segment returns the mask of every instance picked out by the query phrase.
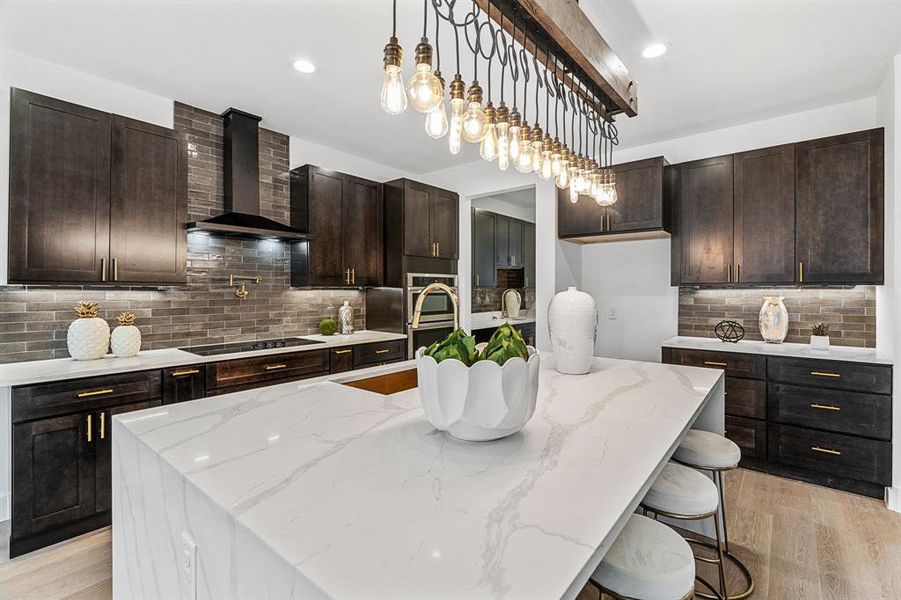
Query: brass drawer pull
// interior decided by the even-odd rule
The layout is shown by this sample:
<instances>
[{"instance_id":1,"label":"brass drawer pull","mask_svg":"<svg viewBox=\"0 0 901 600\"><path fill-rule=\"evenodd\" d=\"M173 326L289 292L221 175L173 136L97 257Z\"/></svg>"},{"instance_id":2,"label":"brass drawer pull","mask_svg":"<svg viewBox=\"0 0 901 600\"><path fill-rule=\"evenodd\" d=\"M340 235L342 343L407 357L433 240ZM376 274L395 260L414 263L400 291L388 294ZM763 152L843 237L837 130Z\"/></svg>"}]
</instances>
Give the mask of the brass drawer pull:
<instances>
[{"instance_id":1,"label":"brass drawer pull","mask_svg":"<svg viewBox=\"0 0 901 600\"><path fill-rule=\"evenodd\" d=\"M276 370L285 368L288 366L285 364L277 364L275 365L271 365L265 366L265 370L268 371Z\"/></svg>"},{"instance_id":2,"label":"brass drawer pull","mask_svg":"<svg viewBox=\"0 0 901 600\"><path fill-rule=\"evenodd\" d=\"M378 349L380 350L375 350L375 354L383 354L391 351L389 350L391 349Z\"/></svg>"},{"instance_id":3,"label":"brass drawer pull","mask_svg":"<svg viewBox=\"0 0 901 600\"><path fill-rule=\"evenodd\" d=\"M814 403L809 405L811 408L827 410L834 411L840 411L841 409L840 407L832 405L825 405Z\"/></svg>"},{"instance_id":4,"label":"brass drawer pull","mask_svg":"<svg viewBox=\"0 0 901 600\"><path fill-rule=\"evenodd\" d=\"M813 451L831 455L840 456L842 453L836 450L825 448L821 448L817 446L814 446L810 448Z\"/></svg>"},{"instance_id":5,"label":"brass drawer pull","mask_svg":"<svg viewBox=\"0 0 901 600\"><path fill-rule=\"evenodd\" d=\"M835 378L839 378L842 376L838 373L826 372L815 371L811 371L809 375L815 376Z\"/></svg>"},{"instance_id":6,"label":"brass drawer pull","mask_svg":"<svg viewBox=\"0 0 901 600\"><path fill-rule=\"evenodd\" d=\"M727 367L727 363L723 362L711 361L704 361L704 365L713 366L723 367Z\"/></svg>"},{"instance_id":7,"label":"brass drawer pull","mask_svg":"<svg viewBox=\"0 0 901 600\"><path fill-rule=\"evenodd\" d=\"M199 369L188 369L186 370L177 371L173 371L169 374L174 377L178 377L195 374L199 373Z\"/></svg>"},{"instance_id":8,"label":"brass drawer pull","mask_svg":"<svg viewBox=\"0 0 901 600\"><path fill-rule=\"evenodd\" d=\"M101 412L100 415L100 439L105 439L105 412Z\"/></svg>"},{"instance_id":9,"label":"brass drawer pull","mask_svg":"<svg viewBox=\"0 0 901 600\"><path fill-rule=\"evenodd\" d=\"M86 428L86 432L87 442L92 442L92 415L88 414L86 418L87 427Z\"/></svg>"},{"instance_id":10,"label":"brass drawer pull","mask_svg":"<svg viewBox=\"0 0 901 600\"><path fill-rule=\"evenodd\" d=\"M334 352L336 355L343 354L347 354L352 352L352 349L345 349L341 350L337 350Z\"/></svg>"},{"instance_id":11,"label":"brass drawer pull","mask_svg":"<svg viewBox=\"0 0 901 600\"><path fill-rule=\"evenodd\" d=\"M80 398L95 396L108 394L113 393L114 390L111 388L106 388L106 389L83 392L79 393L77 397Z\"/></svg>"}]
</instances>

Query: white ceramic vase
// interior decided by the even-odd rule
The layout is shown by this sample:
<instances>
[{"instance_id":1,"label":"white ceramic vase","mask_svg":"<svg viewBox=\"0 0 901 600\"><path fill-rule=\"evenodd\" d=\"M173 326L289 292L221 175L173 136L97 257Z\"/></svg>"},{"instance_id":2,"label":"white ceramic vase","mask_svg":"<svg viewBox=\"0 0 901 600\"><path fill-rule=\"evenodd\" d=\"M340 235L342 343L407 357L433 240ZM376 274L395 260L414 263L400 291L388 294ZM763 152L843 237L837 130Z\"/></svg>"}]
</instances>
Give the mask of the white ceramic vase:
<instances>
[{"instance_id":1,"label":"white ceramic vase","mask_svg":"<svg viewBox=\"0 0 901 600\"><path fill-rule=\"evenodd\" d=\"M338 311L340 331L340 334L345 335L351 334L354 332L353 319L353 308L346 299Z\"/></svg>"},{"instance_id":2,"label":"white ceramic vase","mask_svg":"<svg viewBox=\"0 0 901 600\"><path fill-rule=\"evenodd\" d=\"M464 441L488 441L503 438L521 430L534 414L537 402L540 360L539 352L529 345L529 359L512 358L502 366L491 360L478 361L470 368L454 358L439 362L426 354L423 346L416 351L419 396L426 416L435 428Z\"/></svg>"},{"instance_id":3,"label":"white ceramic vase","mask_svg":"<svg viewBox=\"0 0 901 600\"><path fill-rule=\"evenodd\" d=\"M829 335L823 336L810 335L810 345L813 350L828 350L830 346Z\"/></svg>"},{"instance_id":4,"label":"white ceramic vase","mask_svg":"<svg viewBox=\"0 0 901 600\"><path fill-rule=\"evenodd\" d=\"M759 314L759 327L762 338L768 343L782 343L787 335L789 320L788 312L783 302L783 297L777 296L764 297L764 301Z\"/></svg>"},{"instance_id":5,"label":"white ceramic vase","mask_svg":"<svg viewBox=\"0 0 901 600\"><path fill-rule=\"evenodd\" d=\"M113 354L117 357L124 358L136 356L140 350L142 340L140 330L135 325L120 325L113 330L111 336L111 349Z\"/></svg>"},{"instance_id":6,"label":"white ceramic vase","mask_svg":"<svg viewBox=\"0 0 901 600\"><path fill-rule=\"evenodd\" d=\"M594 351L598 324L596 303L591 295L578 291L576 287L569 287L566 291L557 293L551 301L548 312L548 323L556 370L564 374L584 374L589 372Z\"/></svg>"},{"instance_id":7,"label":"white ceramic vase","mask_svg":"<svg viewBox=\"0 0 901 600\"><path fill-rule=\"evenodd\" d=\"M518 291L509 288L504 294L502 300L507 317L515 319L519 317L520 310L522 303L522 298Z\"/></svg>"},{"instance_id":8,"label":"white ceramic vase","mask_svg":"<svg viewBox=\"0 0 901 600\"><path fill-rule=\"evenodd\" d=\"M110 329L108 324L105 320L98 317L91 318L78 318L70 324L67 334L67 348L70 356L76 360L94 360L104 357L109 349L110 339Z\"/></svg>"}]
</instances>

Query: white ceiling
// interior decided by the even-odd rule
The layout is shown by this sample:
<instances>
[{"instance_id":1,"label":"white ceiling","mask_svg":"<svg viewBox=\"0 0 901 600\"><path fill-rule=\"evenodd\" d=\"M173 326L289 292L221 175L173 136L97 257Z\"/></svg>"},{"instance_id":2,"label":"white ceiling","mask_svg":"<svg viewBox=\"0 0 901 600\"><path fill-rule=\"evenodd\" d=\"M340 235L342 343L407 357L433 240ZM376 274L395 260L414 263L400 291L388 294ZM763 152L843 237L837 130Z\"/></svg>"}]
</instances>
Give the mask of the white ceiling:
<instances>
[{"instance_id":1,"label":"white ceiling","mask_svg":"<svg viewBox=\"0 0 901 600\"><path fill-rule=\"evenodd\" d=\"M473 200L473 204L477 205L478 201L484 199L498 200L521 208L534 209L536 204L535 201L535 189L533 185L525 188L501 193L492 194L488 196L484 196Z\"/></svg>"},{"instance_id":2,"label":"white ceiling","mask_svg":"<svg viewBox=\"0 0 901 600\"><path fill-rule=\"evenodd\" d=\"M264 116L263 125L417 174L478 158L474 146L454 158L447 153L445 140L431 140L422 132L422 116L409 110L399 117L389 117L379 109L378 96L381 83L381 51L390 29L390 0L203 1L38 1L4 0L0 42L5 47L217 112L231 105ZM630 0L582 0L582 7L632 71L640 87L639 118L618 120L623 146L631 146L874 94L890 56L901 51L901 0L742 1ZM412 71L413 50L421 31L421 0L400 0L398 34L406 52L407 75ZM655 60L640 58L640 50L652 39L673 44L666 56ZM445 73L453 71L450 35L446 27L441 40ZM303 56L319 67L314 75L302 75L293 70L292 61ZM463 76L472 78L471 60L464 63Z\"/></svg>"}]
</instances>

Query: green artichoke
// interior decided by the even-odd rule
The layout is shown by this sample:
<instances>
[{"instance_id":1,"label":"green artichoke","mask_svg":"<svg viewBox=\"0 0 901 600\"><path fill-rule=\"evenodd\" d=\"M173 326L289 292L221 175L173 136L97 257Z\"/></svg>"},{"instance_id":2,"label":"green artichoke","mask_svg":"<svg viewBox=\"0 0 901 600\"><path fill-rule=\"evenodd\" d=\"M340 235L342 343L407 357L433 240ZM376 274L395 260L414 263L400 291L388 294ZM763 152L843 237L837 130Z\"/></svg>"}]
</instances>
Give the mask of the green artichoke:
<instances>
[{"instance_id":1,"label":"green artichoke","mask_svg":"<svg viewBox=\"0 0 901 600\"><path fill-rule=\"evenodd\" d=\"M491 360L502 366L511 358L518 357L528 361L528 350L525 342L520 332L509 324L504 324L497 328L487 344L482 350L479 360Z\"/></svg>"}]
</instances>

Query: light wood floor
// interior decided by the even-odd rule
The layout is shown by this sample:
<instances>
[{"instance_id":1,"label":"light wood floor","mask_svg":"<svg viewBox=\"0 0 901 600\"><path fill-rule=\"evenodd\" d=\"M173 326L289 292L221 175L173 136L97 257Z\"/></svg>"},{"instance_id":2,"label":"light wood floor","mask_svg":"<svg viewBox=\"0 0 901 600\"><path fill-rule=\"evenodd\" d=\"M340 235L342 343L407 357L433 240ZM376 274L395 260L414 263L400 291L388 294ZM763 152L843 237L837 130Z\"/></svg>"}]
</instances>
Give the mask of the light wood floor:
<instances>
[{"instance_id":1,"label":"light wood floor","mask_svg":"<svg viewBox=\"0 0 901 600\"><path fill-rule=\"evenodd\" d=\"M848 599L897 600L901 597L901 514L888 511L880 501L744 470L738 470L725 474L731 550L752 570L756 580L755 599L792 600ZM111 550L109 529L104 529L58 545L0 564L0 598L18 600L111 599ZM579 600L596 600L597 593L587 587L579 596ZM740 583L734 579L733 590ZM716 580L711 572L708 579Z\"/></svg>"}]
</instances>

